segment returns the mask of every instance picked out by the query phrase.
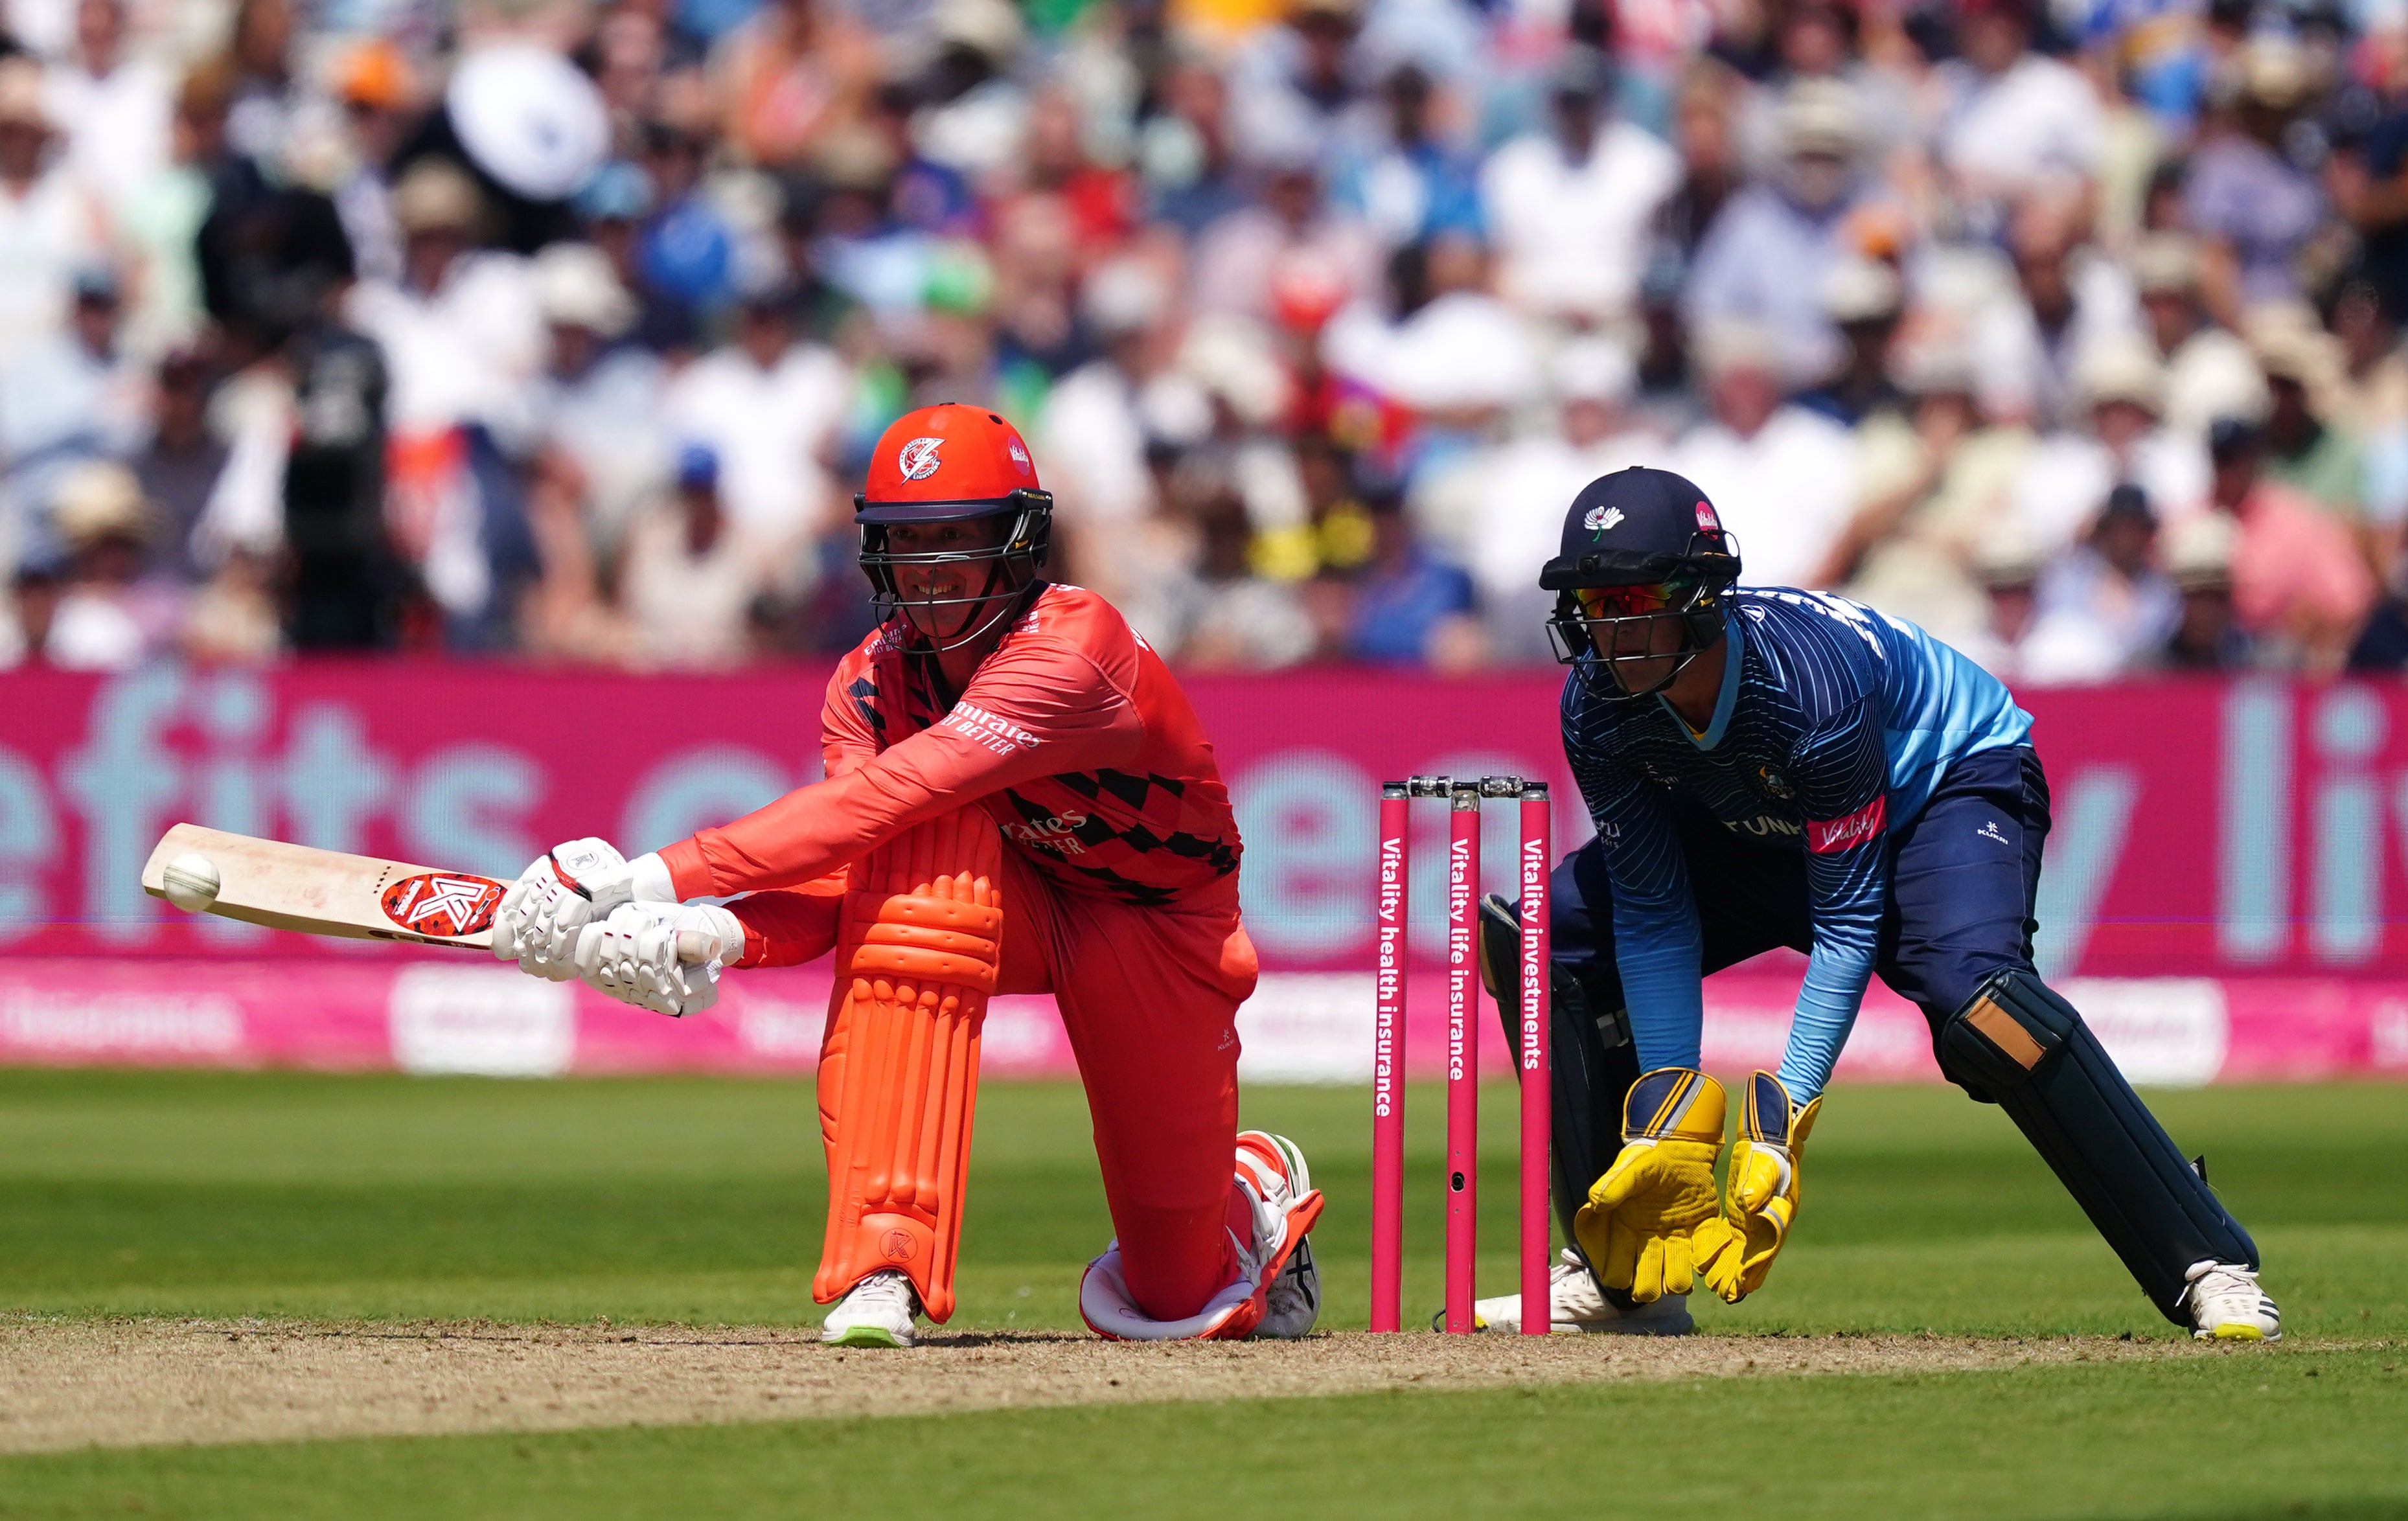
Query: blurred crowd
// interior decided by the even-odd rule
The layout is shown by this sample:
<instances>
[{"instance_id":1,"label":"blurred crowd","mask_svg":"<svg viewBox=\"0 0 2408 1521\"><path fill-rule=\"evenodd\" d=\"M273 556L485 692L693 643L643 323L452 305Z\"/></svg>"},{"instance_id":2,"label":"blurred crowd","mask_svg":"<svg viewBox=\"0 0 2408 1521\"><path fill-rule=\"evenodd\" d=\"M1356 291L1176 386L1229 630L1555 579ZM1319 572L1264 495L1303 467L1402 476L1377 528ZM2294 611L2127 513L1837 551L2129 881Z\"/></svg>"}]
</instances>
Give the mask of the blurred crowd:
<instances>
[{"instance_id":1,"label":"blurred crowd","mask_svg":"<svg viewBox=\"0 0 2408 1521\"><path fill-rule=\"evenodd\" d=\"M1157 648L1192 668L1352 659L1460 670L1548 659L1536 574L1584 481L1641 462L1692 477L1739 537L1749 582L1832 590L1920 623L2018 682L2082 683L2155 668L2387 668L2408 664L2408 0L160 0L0 2L0 662L108 669L166 654L244 661L312 651L459 651L643 668L701 668L848 648L870 623L849 520L869 444L910 406L983 402L1022 427L1058 501L1054 576L1106 592Z\"/></svg>"}]
</instances>

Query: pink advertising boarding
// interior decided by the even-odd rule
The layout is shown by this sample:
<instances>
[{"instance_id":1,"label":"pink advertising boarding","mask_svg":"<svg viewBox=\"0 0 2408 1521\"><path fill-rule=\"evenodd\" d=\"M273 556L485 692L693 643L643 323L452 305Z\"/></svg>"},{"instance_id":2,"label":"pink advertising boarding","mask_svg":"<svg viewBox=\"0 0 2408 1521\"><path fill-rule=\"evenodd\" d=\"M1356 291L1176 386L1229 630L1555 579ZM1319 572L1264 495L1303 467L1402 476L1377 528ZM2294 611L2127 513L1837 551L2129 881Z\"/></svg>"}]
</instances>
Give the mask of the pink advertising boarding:
<instances>
[{"instance_id":1,"label":"pink advertising boarding","mask_svg":"<svg viewBox=\"0 0 2408 1521\"><path fill-rule=\"evenodd\" d=\"M597 832L632 850L653 848L814 778L823 667L676 682L428 663L352 667L336 662L260 672L162 667L109 679L35 672L0 677L0 1061L179 1063L538 1072L809 1069L825 1005L824 969L736 974L721 1007L685 1023L658 1019L460 954L323 941L179 914L140 893L137 868L161 830L179 820L506 877L553 840ZM2408 688L2197 681L2028 696L2056 800L2038 952L2137 1078L2184 1082L2408 1072ZM1268 976L1240 1025L1256 1079L1368 1077L1378 782L1411 772L1514 773L1552 779L1561 849L1588 832L1555 743L1551 672L1461 682L1349 671L1190 681L1240 814L1247 913ZM1416 804L1408 1065L1437 1071L1442 1026L1443 808ZM1765 961L1721 975L1710 985L1709 1065L1739 1070L1776 1055L1796 967ZM1920 1014L1876 988L1840 1068L1862 1079L1934 1079ZM1046 1000L1004 1000L986 1034L987 1070L999 1074L1067 1071L1069 1055ZM1492 803L1483 888L1512 893L1513 803ZM585 725L580 712L639 713L657 704L659 725Z\"/></svg>"}]
</instances>

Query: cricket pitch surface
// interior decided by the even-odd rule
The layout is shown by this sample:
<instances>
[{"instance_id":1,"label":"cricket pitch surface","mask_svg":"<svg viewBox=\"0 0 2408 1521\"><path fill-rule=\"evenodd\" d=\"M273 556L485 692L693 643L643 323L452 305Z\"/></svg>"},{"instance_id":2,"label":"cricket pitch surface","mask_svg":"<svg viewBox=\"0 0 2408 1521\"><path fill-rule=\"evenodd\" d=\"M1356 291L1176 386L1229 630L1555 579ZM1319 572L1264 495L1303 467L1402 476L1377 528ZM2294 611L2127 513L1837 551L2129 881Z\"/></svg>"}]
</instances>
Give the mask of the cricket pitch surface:
<instances>
[{"instance_id":1,"label":"cricket pitch surface","mask_svg":"<svg viewBox=\"0 0 2408 1521\"><path fill-rule=\"evenodd\" d=\"M896 1351L824 1347L809 1328L503 1325L480 1322L372 1324L156 1319L74 1320L22 1315L0 1321L0 1453L126 1446L903 1415L980 1410L1664 1380L2000 1370L2027 1365L2218 1356L2224 1350L2181 1341L2074 1337L2012 1339L1893 1335L1634 1337L1320 1333L1299 1342L1130 1344L1064 1332L932 1332L919 1348Z\"/></svg>"}]
</instances>

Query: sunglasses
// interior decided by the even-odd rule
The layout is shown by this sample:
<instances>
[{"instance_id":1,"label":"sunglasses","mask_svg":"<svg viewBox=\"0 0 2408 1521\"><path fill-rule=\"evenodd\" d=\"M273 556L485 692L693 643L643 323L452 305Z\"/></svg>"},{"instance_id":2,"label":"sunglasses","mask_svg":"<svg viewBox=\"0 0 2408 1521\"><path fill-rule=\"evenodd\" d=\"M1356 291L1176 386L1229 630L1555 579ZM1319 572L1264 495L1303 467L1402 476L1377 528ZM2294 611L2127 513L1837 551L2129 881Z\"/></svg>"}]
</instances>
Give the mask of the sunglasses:
<instances>
[{"instance_id":1,"label":"sunglasses","mask_svg":"<svg viewBox=\"0 0 2408 1521\"><path fill-rule=\"evenodd\" d=\"M1596 620L1651 615L1685 606L1696 588L1677 581L1651 584L1579 588L1573 594L1587 619Z\"/></svg>"}]
</instances>

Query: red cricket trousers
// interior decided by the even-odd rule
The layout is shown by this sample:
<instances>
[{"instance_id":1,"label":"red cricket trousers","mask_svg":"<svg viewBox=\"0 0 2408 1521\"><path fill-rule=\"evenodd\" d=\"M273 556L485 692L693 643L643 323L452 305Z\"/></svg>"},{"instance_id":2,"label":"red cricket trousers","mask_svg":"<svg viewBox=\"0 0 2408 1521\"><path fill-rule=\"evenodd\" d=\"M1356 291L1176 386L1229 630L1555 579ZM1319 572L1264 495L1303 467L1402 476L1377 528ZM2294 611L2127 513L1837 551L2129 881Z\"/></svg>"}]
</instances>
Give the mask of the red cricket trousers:
<instances>
[{"instance_id":1,"label":"red cricket trousers","mask_svg":"<svg viewBox=\"0 0 2408 1521\"><path fill-rule=\"evenodd\" d=\"M1189 1317L1240 1274L1228 1232L1251 1241L1252 1211L1232 1182L1238 1115L1236 1010L1255 987L1258 961L1234 905L1197 910L1139 906L1066 892L1039 874L1017 850L1004 854L1005 924L998 992L1054 994L1074 1052L1090 1110L1101 1176L1128 1287L1140 1308L1158 1321Z\"/></svg>"},{"instance_id":2,"label":"red cricket trousers","mask_svg":"<svg viewBox=\"0 0 2408 1521\"><path fill-rule=\"evenodd\" d=\"M1107 1204L1120 1246L1125 1281L1140 1309L1158 1321L1186 1319L1240 1275L1229 1234L1251 1241L1252 1209L1233 1181L1238 1111L1236 1009L1254 989L1258 963L1234 902L1199 908L1145 907L1070 893L1041 876L1017 849L1002 855L1003 929L997 993L1054 995L1085 1087ZM845 1042L833 1008L820 1057L822 1133L831 1136Z\"/></svg>"}]
</instances>

